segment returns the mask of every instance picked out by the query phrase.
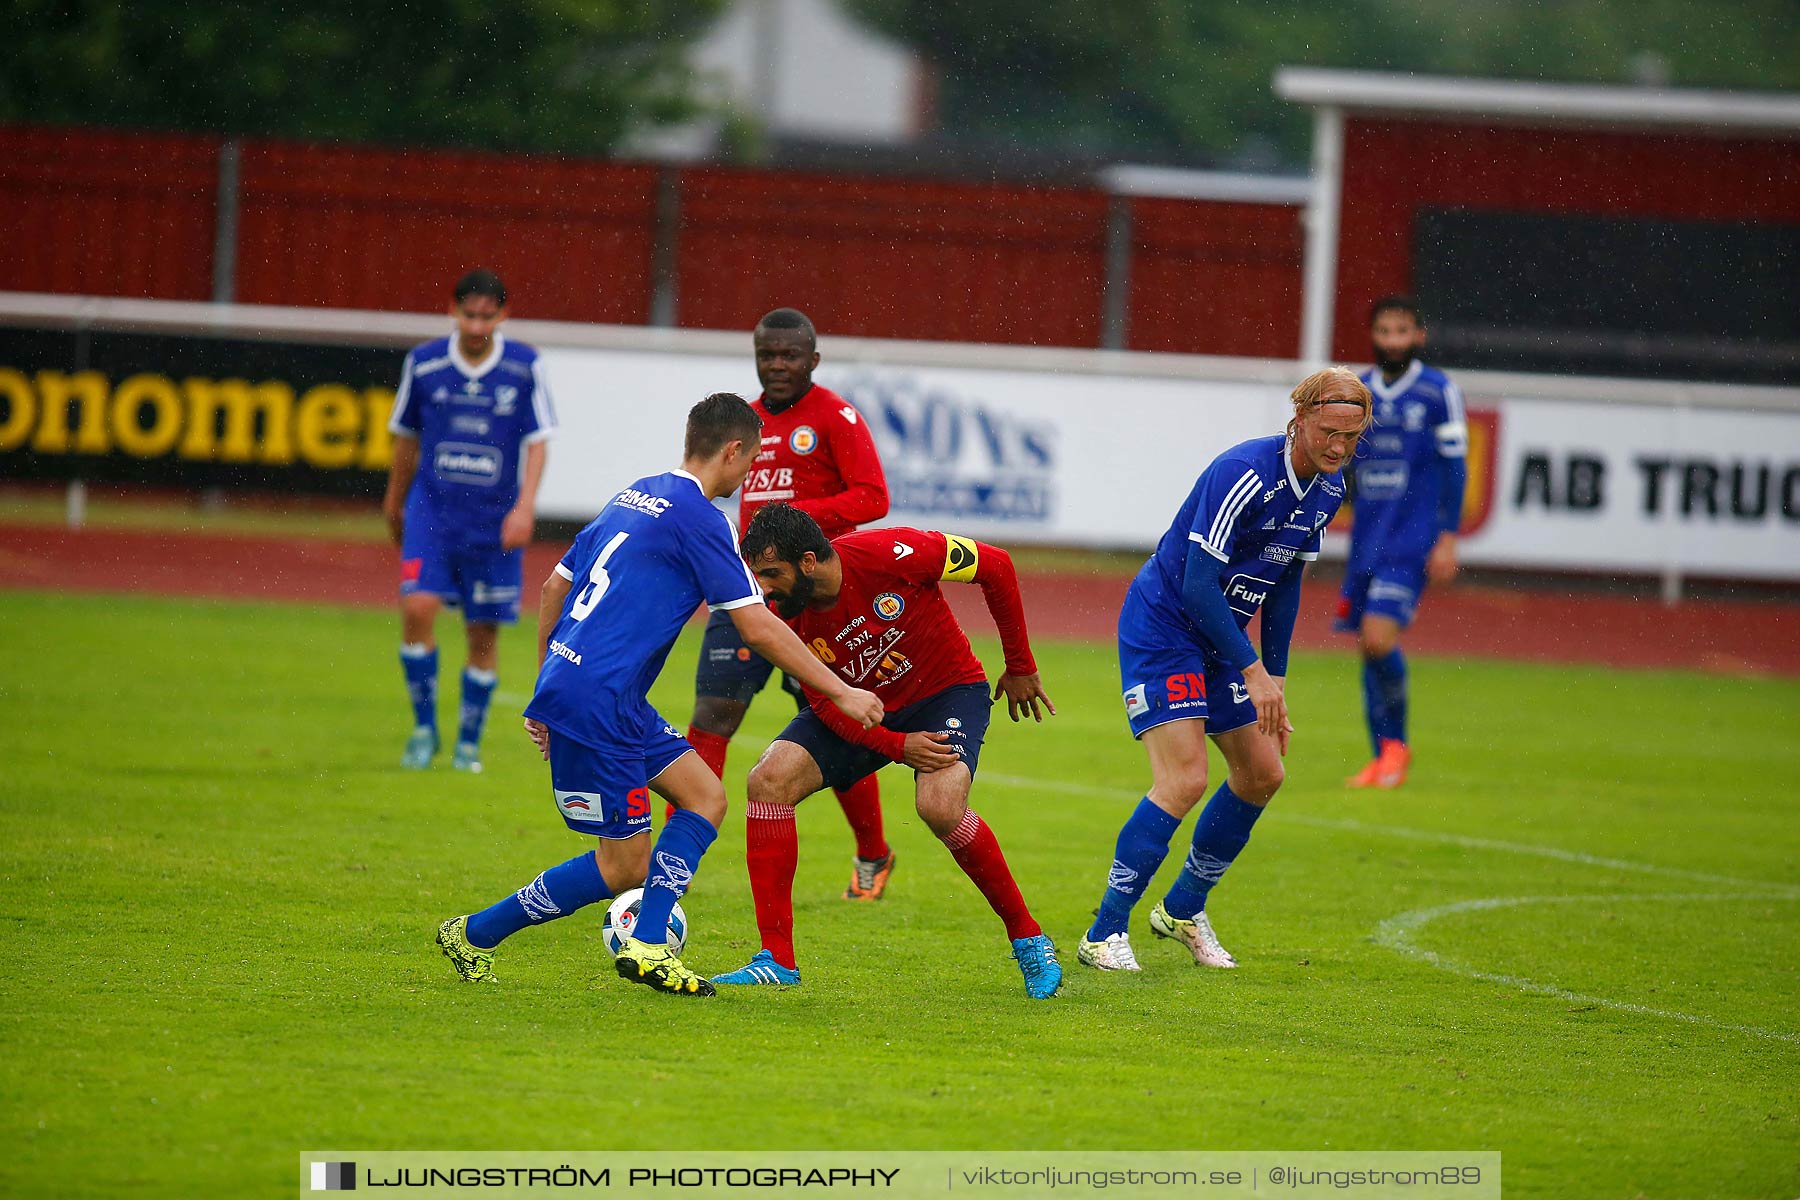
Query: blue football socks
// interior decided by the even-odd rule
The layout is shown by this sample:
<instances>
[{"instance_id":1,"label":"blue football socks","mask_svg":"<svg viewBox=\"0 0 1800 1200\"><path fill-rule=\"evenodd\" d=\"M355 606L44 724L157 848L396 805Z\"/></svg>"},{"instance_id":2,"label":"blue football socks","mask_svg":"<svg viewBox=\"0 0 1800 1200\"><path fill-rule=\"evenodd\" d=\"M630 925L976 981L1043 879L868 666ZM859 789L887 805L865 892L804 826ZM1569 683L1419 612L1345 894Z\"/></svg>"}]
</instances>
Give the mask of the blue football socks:
<instances>
[{"instance_id":1,"label":"blue football socks","mask_svg":"<svg viewBox=\"0 0 1800 1200\"><path fill-rule=\"evenodd\" d=\"M653 849L645 893L633 936L648 944L666 943L668 923L673 907L685 892L701 858L717 837L718 830L703 817L684 809L677 809L667 821Z\"/></svg>"},{"instance_id":2,"label":"blue football socks","mask_svg":"<svg viewBox=\"0 0 1800 1200\"><path fill-rule=\"evenodd\" d=\"M497 672L466 666L462 676L462 699L458 742L473 744L479 743L492 695L497 684Z\"/></svg>"},{"instance_id":3,"label":"blue football socks","mask_svg":"<svg viewBox=\"0 0 1800 1200\"><path fill-rule=\"evenodd\" d=\"M400 658L414 715L415 726L436 728L436 700L438 665L437 647L403 642L400 649Z\"/></svg>"},{"instance_id":4,"label":"blue football socks","mask_svg":"<svg viewBox=\"0 0 1800 1200\"><path fill-rule=\"evenodd\" d=\"M1127 932L1131 910L1147 887L1167 853L1170 841L1181 820L1164 811L1146 797L1139 804L1121 830L1097 918L1087 936L1089 941L1099 941L1113 934Z\"/></svg>"},{"instance_id":5,"label":"blue football socks","mask_svg":"<svg viewBox=\"0 0 1800 1200\"><path fill-rule=\"evenodd\" d=\"M1220 785L1200 814L1193 834L1192 845L1181 872L1165 898L1164 905L1169 914L1177 919L1188 920L1204 910L1208 894L1247 843L1253 826L1264 810L1239 798L1227 782Z\"/></svg>"},{"instance_id":6,"label":"blue football socks","mask_svg":"<svg viewBox=\"0 0 1800 1200\"><path fill-rule=\"evenodd\" d=\"M512 934L529 925L551 921L608 898L611 894L602 876L594 852L588 851L543 872L530 884L486 909L469 917L465 934L470 944L480 949L490 949Z\"/></svg>"},{"instance_id":7,"label":"blue football socks","mask_svg":"<svg viewBox=\"0 0 1800 1200\"><path fill-rule=\"evenodd\" d=\"M1382 740L1391 739L1403 742L1407 741L1407 666L1401 650L1397 647L1383 657L1364 659L1363 684L1371 737L1377 756Z\"/></svg>"}]
</instances>

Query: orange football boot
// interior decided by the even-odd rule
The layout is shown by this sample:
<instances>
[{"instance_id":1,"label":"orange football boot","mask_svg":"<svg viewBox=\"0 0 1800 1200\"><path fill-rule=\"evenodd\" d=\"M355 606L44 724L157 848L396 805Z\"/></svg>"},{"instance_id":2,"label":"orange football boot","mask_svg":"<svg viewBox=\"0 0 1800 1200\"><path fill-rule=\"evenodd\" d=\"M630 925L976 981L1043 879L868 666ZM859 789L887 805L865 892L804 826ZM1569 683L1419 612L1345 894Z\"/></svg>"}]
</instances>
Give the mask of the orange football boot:
<instances>
[{"instance_id":1,"label":"orange football boot","mask_svg":"<svg viewBox=\"0 0 1800 1200\"><path fill-rule=\"evenodd\" d=\"M1384 739L1380 754L1374 765L1377 773L1374 786L1384 789L1397 788L1405 782L1410 764L1410 749L1405 743L1395 739Z\"/></svg>"}]
</instances>

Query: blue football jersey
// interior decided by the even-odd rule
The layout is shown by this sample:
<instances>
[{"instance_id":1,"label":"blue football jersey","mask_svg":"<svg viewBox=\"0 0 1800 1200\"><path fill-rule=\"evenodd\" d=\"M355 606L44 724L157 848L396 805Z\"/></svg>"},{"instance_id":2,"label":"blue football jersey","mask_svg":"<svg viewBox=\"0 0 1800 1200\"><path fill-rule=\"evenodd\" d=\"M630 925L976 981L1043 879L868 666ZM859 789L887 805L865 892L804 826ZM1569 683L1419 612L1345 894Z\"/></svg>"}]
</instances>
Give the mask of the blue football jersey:
<instances>
[{"instance_id":1,"label":"blue football jersey","mask_svg":"<svg viewBox=\"0 0 1800 1200\"><path fill-rule=\"evenodd\" d=\"M1354 509L1350 556L1352 572L1382 562L1423 562L1440 533L1440 518L1455 523L1462 496L1445 496L1445 473L1439 469L1439 459L1466 457L1467 431L1462 395L1442 371L1415 360L1392 385L1385 384L1378 368L1361 375L1373 398L1373 422L1361 439L1353 465Z\"/></svg>"},{"instance_id":2,"label":"blue football jersey","mask_svg":"<svg viewBox=\"0 0 1800 1200\"><path fill-rule=\"evenodd\" d=\"M1135 578L1121 624L1122 636L1135 600L1150 617L1199 634L1182 603L1181 590L1190 544L1196 543L1222 563L1221 577L1228 604L1241 630L1246 627L1277 581L1299 561L1317 559L1323 531L1344 499L1341 475L1317 475L1303 484L1293 472L1286 435L1280 434L1246 441L1221 454L1204 470L1153 554Z\"/></svg>"},{"instance_id":3,"label":"blue football jersey","mask_svg":"<svg viewBox=\"0 0 1800 1200\"><path fill-rule=\"evenodd\" d=\"M706 498L695 475L677 470L639 480L613 497L578 536L555 570L573 584L550 637L534 695L524 713L562 734L592 746L639 744L645 699L682 627L703 601L716 611L763 603L762 591L738 552L736 533L729 519Z\"/></svg>"},{"instance_id":4,"label":"blue football jersey","mask_svg":"<svg viewBox=\"0 0 1800 1200\"><path fill-rule=\"evenodd\" d=\"M419 438L419 467L410 496L426 499L441 523L498 538L498 522L518 500L523 445L548 438L556 427L550 393L536 349L495 334L491 351L483 363L471 364L461 356L454 336L427 342L408 353L389 426L392 433Z\"/></svg>"}]
</instances>

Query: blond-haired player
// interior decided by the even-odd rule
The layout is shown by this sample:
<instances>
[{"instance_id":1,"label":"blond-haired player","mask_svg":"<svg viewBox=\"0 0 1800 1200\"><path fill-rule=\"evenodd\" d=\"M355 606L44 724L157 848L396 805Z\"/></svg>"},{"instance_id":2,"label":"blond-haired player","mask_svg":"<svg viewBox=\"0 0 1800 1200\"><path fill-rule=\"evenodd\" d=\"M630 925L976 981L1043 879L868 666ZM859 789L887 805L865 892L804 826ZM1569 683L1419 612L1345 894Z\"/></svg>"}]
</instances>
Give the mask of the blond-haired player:
<instances>
[{"instance_id":1,"label":"blond-haired player","mask_svg":"<svg viewBox=\"0 0 1800 1200\"><path fill-rule=\"evenodd\" d=\"M1196 823L1191 850L1173 887L1150 915L1152 933L1182 942L1200 965L1228 968L1237 964L1217 939L1205 911L1207 895L1244 846L1256 820L1280 786L1291 726L1283 690L1304 562L1318 557L1321 535L1345 496L1341 473L1370 419L1371 393L1352 371L1334 366L1307 376L1292 393L1293 415L1284 432L1244 442L1220 454L1202 473L1156 550L1134 579L1120 615L1118 640L1125 716L1149 757L1153 784L1120 831L1096 921L1078 945L1078 961L1101 970L1138 970L1128 930L1131 911L1153 878L1182 819L1208 795L1206 738L1212 737L1226 761L1227 778L1212 794ZM1260 660L1243 630L1259 608L1263 613Z\"/></svg>"}]
</instances>

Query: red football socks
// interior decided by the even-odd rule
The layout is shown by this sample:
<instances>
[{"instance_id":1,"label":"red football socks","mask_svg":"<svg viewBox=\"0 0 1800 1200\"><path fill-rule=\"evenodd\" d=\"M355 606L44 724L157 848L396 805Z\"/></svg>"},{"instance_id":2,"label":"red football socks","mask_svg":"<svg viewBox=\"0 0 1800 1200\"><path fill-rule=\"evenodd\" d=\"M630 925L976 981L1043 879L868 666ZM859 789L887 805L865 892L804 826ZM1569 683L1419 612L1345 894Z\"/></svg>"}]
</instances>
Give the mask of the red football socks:
<instances>
[{"instance_id":1,"label":"red football socks","mask_svg":"<svg viewBox=\"0 0 1800 1200\"><path fill-rule=\"evenodd\" d=\"M794 807L750 801L746 809L746 858L762 945L784 968L797 969L793 939L792 889L797 866L798 846Z\"/></svg>"},{"instance_id":2,"label":"red football socks","mask_svg":"<svg viewBox=\"0 0 1800 1200\"><path fill-rule=\"evenodd\" d=\"M875 774L871 774L844 789L836 790L836 795L845 817L855 836L857 857L870 861L882 859L890 852L884 836L879 787Z\"/></svg>"},{"instance_id":3,"label":"red football socks","mask_svg":"<svg viewBox=\"0 0 1800 1200\"><path fill-rule=\"evenodd\" d=\"M951 834L941 839L952 854L956 862L976 885L1005 926L1009 940L1035 936L1043 932L1028 910L994 834L981 818L970 809Z\"/></svg>"},{"instance_id":4,"label":"red football socks","mask_svg":"<svg viewBox=\"0 0 1800 1200\"><path fill-rule=\"evenodd\" d=\"M710 733L690 725L686 732L686 739L716 776L723 777L729 744L729 738Z\"/></svg>"}]
</instances>

